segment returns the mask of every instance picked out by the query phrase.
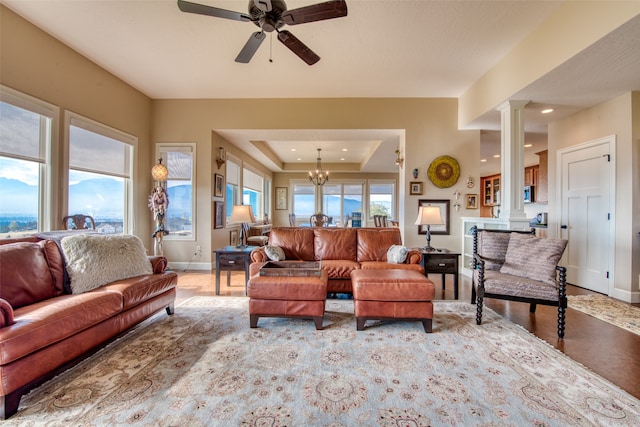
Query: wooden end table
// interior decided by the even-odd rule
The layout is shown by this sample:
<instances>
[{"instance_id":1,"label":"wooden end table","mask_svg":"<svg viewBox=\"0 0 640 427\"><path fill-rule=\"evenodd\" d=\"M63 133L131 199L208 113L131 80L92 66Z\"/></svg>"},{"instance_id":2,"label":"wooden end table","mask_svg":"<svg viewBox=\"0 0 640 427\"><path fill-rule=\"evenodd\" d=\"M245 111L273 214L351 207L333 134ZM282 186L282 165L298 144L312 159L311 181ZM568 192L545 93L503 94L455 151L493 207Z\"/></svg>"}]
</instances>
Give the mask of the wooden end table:
<instances>
[{"instance_id":1,"label":"wooden end table","mask_svg":"<svg viewBox=\"0 0 640 427\"><path fill-rule=\"evenodd\" d=\"M215 294L220 295L220 271L227 271L227 286L230 286L230 271L245 271L245 296L247 293L247 284L249 277L250 253L257 247L253 246L238 247L234 246L227 246L213 251L216 259L216 264L215 268L216 272L216 281Z\"/></svg>"},{"instance_id":2,"label":"wooden end table","mask_svg":"<svg viewBox=\"0 0 640 427\"><path fill-rule=\"evenodd\" d=\"M442 289L445 290L445 274L454 274L454 298L457 300L459 296L459 285L458 281L459 263L459 258L461 254L445 249L427 251L423 249L422 252L423 257L422 261L425 277L430 273L438 273L442 274Z\"/></svg>"}]
</instances>

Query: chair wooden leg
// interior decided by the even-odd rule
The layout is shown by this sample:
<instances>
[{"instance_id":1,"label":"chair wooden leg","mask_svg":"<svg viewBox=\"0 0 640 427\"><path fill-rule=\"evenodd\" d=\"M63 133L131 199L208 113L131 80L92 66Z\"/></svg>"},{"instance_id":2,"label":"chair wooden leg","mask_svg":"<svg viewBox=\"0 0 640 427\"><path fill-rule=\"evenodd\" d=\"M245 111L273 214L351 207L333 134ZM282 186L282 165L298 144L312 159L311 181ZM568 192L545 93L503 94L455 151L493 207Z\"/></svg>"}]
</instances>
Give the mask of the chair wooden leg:
<instances>
[{"instance_id":1,"label":"chair wooden leg","mask_svg":"<svg viewBox=\"0 0 640 427\"><path fill-rule=\"evenodd\" d=\"M366 320L363 318L361 318L357 317L356 320L357 327L357 331L361 331L365 329L364 328Z\"/></svg>"},{"instance_id":2,"label":"chair wooden leg","mask_svg":"<svg viewBox=\"0 0 640 427\"><path fill-rule=\"evenodd\" d=\"M173 315L174 313L174 303L172 302L165 308L168 315Z\"/></svg>"},{"instance_id":3,"label":"chair wooden leg","mask_svg":"<svg viewBox=\"0 0 640 427\"><path fill-rule=\"evenodd\" d=\"M426 333L432 333L432 319L423 319L422 321L423 327Z\"/></svg>"},{"instance_id":4,"label":"chair wooden leg","mask_svg":"<svg viewBox=\"0 0 640 427\"><path fill-rule=\"evenodd\" d=\"M323 328L323 316L315 316L317 317L313 317L316 329L317 330L322 330Z\"/></svg>"},{"instance_id":5,"label":"chair wooden leg","mask_svg":"<svg viewBox=\"0 0 640 427\"><path fill-rule=\"evenodd\" d=\"M537 306L537 304L533 303L531 303L530 306L530 313L535 313Z\"/></svg>"},{"instance_id":6,"label":"chair wooden leg","mask_svg":"<svg viewBox=\"0 0 640 427\"><path fill-rule=\"evenodd\" d=\"M472 281L472 287L471 300L471 304L476 304L476 290L475 285Z\"/></svg>"},{"instance_id":7,"label":"chair wooden leg","mask_svg":"<svg viewBox=\"0 0 640 427\"><path fill-rule=\"evenodd\" d=\"M479 325L481 324L482 316L483 302L483 298L479 296L477 296L476 301L476 324Z\"/></svg>"},{"instance_id":8,"label":"chair wooden leg","mask_svg":"<svg viewBox=\"0 0 640 427\"><path fill-rule=\"evenodd\" d=\"M250 314L250 328L256 328L258 323L259 316L257 315Z\"/></svg>"},{"instance_id":9,"label":"chair wooden leg","mask_svg":"<svg viewBox=\"0 0 640 427\"><path fill-rule=\"evenodd\" d=\"M565 330L565 316L566 308L561 305L559 305L558 310L558 335L559 339L563 339Z\"/></svg>"}]
</instances>

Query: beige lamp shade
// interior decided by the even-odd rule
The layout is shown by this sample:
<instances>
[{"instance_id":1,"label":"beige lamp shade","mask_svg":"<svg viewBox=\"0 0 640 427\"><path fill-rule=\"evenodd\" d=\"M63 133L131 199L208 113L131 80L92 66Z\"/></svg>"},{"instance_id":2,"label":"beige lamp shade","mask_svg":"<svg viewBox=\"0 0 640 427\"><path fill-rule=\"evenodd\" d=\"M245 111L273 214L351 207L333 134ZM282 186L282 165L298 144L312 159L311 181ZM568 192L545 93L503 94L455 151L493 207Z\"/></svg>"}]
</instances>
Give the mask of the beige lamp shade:
<instances>
[{"instance_id":1,"label":"beige lamp shade","mask_svg":"<svg viewBox=\"0 0 640 427\"><path fill-rule=\"evenodd\" d=\"M437 206L419 206L418 214L414 225L440 225L444 224L441 214L440 208Z\"/></svg>"},{"instance_id":2,"label":"beige lamp shade","mask_svg":"<svg viewBox=\"0 0 640 427\"><path fill-rule=\"evenodd\" d=\"M232 211L229 222L234 223L254 223L255 219L252 211L252 207L249 205L234 205Z\"/></svg>"},{"instance_id":3,"label":"beige lamp shade","mask_svg":"<svg viewBox=\"0 0 640 427\"><path fill-rule=\"evenodd\" d=\"M158 159L158 164L154 165L151 172L152 177L154 181L163 182L167 180L168 176L168 170L166 166L162 164L162 158Z\"/></svg>"}]
</instances>

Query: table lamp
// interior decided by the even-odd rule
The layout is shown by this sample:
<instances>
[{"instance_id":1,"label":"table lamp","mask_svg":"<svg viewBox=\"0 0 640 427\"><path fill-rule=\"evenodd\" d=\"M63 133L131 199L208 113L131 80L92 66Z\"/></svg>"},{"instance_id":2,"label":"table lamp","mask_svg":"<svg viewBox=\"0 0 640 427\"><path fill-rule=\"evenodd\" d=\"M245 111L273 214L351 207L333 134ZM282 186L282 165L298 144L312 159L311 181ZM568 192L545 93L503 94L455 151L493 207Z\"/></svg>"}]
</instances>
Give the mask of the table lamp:
<instances>
[{"instance_id":1,"label":"table lamp","mask_svg":"<svg viewBox=\"0 0 640 427\"><path fill-rule=\"evenodd\" d=\"M240 240L241 244L237 247L246 247L246 241L245 241L248 236L245 235L245 224L250 223L254 223L255 219L250 205L234 205L232 211L229 222L234 223L240 223L242 224L240 232L241 232Z\"/></svg>"},{"instance_id":2,"label":"table lamp","mask_svg":"<svg viewBox=\"0 0 640 427\"><path fill-rule=\"evenodd\" d=\"M423 250L428 251L432 251L437 250L430 245L431 236L430 229L430 225L440 225L444 224L439 207L435 206L428 205L426 206L419 206L418 214L415 223L417 225L426 225L427 228L426 233L427 246L424 247Z\"/></svg>"}]
</instances>

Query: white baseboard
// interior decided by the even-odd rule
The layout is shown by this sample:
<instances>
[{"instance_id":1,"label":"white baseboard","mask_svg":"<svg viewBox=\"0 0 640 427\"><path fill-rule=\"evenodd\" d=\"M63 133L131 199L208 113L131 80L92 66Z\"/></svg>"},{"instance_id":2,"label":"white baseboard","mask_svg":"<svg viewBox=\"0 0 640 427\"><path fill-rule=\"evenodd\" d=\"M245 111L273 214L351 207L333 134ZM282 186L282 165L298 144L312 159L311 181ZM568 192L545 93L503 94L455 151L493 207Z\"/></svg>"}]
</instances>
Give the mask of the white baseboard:
<instances>
[{"instance_id":1,"label":"white baseboard","mask_svg":"<svg viewBox=\"0 0 640 427\"><path fill-rule=\"evenodd\" d=\"M630 303L640 303L640 292L632 292L624 290L618 289L614 289L612 297L616 299Z\"/></svg>"},{"instance_id":2,"label":"white baseboard","mask_svg":"<svg viewBox=\"0 0 640 427\"><path fill-rule=\"evenodd\" d=\"M192 262L193 263L186 262L168 262L168 269L175 271L183 271L188 268L188 270L203 271L213 271L214 269L211 262L198 262L200 263Z\"/></svg>"}]
</instances>

